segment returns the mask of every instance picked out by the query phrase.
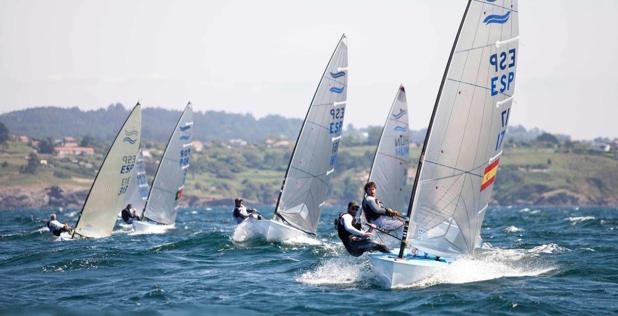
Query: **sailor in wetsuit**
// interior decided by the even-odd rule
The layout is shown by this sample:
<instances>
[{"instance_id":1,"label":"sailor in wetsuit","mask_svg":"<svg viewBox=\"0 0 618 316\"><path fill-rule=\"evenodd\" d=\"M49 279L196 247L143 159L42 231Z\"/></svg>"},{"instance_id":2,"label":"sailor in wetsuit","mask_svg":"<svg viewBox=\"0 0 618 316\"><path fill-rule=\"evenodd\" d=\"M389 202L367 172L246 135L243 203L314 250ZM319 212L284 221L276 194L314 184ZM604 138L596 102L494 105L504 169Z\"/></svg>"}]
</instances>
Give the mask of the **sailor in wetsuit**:
<instances>
[{"instance_id":1,"label":"sailor in wetsuit","mask_svg":"<svg viewBox=\"0 0 618 316\"><path fill-rule=\"evenodd\" d=\"M64 224L58 221L57 218L56 214L51 213L50 220L49 220L46 225L52 234L56 236L60 236L62 232L71 232L71 228L68 224Z\"/></svg>"},{"instance_id":2,"label":"sailor in wetsuit","mask_svg":"<svg viewBox=\"0 0 618 316\"><path fill-rule=\"evenodd\" d=\"M121 212L121 216L125 223L130 224L132 224L134 220L139 221L140 219L135 208L134 207L133 209L131 204L127 204L127 205Z\"/></svg>"},{"instance_id":3,"label":"sailor in wetsuit","mask_svg":"<svg viewBox=\"0 0 618 316\"><path fill-rule=\"evenodd\" d=\"M401 214L400 212L389 208L385 208L376 196L376 191L377 191L375 182L368 182L364 187L366 195L362 202L362 206L364 215L368 222L377 225L381 230L392 231L399 229L404 225L404 221L400 218Z\"/></svg>"},{"instance_id":4,"label":"sailor in wetsuit","mask_svg":"<svg viewBox=\"0 0 618 316\"><path fill-rule=\"evenodd\" d=\"M245 205L242 204L243 200L243 199L239 198L235 198L235 207L233 213L233 215L237 222L238 225L248 218L252 217L256 219L261 220L263 219L261 215L256 209L247 209Z\"/></svg>"},{"instance_id":5,"label":"sailor in wetsuit","mask_svg":"<svg viewBox=\"0 0 618 316\"><path fill-rule=\"evenodd\" d=\"M361 224L356 222L356 216L359 206L356 202L350 202L348 205L347 213L341 213L335 222L339 237L343 243L347 251L353 256L357 257L368 251L380 251L386 253L390 252L387 246L374 242L369 238L373 235L371 231L376 225L370 224L370 231L366 232L361 232Z\"/></svg>"}]
</instances>

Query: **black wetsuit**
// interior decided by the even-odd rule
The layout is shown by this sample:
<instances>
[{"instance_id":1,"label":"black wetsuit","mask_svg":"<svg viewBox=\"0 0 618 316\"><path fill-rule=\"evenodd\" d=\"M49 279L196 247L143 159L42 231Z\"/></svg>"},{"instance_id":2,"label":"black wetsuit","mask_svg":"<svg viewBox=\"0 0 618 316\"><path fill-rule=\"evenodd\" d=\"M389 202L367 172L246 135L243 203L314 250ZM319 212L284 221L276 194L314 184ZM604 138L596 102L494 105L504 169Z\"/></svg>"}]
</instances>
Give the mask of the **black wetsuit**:
<instances>
[{"instance_id":1,"label":"black wetsuit","mask_svg":"<svg viewBox=\"0 0 618 316\"><path fill-rule=\"evenodd\" d=\"M125 208L125 209L122 210L121 215L122 219L128 224L131 224L133 220L139 220L139 218L138 217L133 215L130 209Z\"/></svg>"},{"instance_id":2,"label":"black wetsuit","mask_svg":"<svg viewBox=\"0 0 618 316\"><path fill-rule=\"evenodd\" d=\"M386 246L372 241L372 240L366 237L356 236L346 230L343 221L342 216L348 213L341 213L338 217L336 221L337 229L339 238L341 239L346 249L351 255L356 257L361 256L364 252L379 251L386 253L388 253L391 251ZM356 218L353 218L352 224L356 229L361 230L361 224L356 222Z\"/></svg>"},{"instance_id":3,"label":"black wetsuit","mask_svg":"<svg viewBox=\"0 0 618 316\"><path fill-rule=\"evenodd\" d=\"M379 200L374 198L370 199L367 195L362 202L362 207L363 213L368 222L371 223L379 218L380 216L387 215L387 211Z\"/></svg>"},{"instance_id":4,"label":"black wetsuit","mask_svg":"<svg viewBox=\"0 0 618 316\"><path fill-rule=\"evenodd\" d=\"M62 230L57 230L53 228L52 228L51 224L51 220L47 222L47 226L49 230L54 234L52 235L59 236L60 236L62 232Z\"/></svg>"}]
</instances>

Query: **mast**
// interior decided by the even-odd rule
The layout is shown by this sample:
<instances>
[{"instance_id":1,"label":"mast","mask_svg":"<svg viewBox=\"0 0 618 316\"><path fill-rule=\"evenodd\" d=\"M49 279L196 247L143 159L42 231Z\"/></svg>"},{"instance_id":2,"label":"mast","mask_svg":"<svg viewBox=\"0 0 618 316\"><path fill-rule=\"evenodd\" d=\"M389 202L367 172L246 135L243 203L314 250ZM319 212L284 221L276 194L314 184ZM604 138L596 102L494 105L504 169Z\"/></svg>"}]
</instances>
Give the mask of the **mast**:
<instances>
[{"instance_id":1,"label":"mast","mask_svg":"<svg viewBox=\"0 0 618 316\"><path fill-rule=\"evenodd\" d=\"M165 148L161 157L160 162L155 173L153 180L153 186L150 188L147 199L146 201L140 217L142 219L146 218L145 214L149 200L150 202L150 197L153 191L154 185L158 175L166 153L169 145L170 144L179 125L187 109L187 108L191 106L191 105L190 101L188 103L178 119L177 123L171 133ZM157 221L152 220L155 222Z\"/></svg>"},{"instance_id":2,"label":"mast","mask_svg":"<svg viewBox=\"0 0 618 316\"><path fill-rule=\"evenodd\" d=\"M404 253L407 243L407 236L410 224L413 207L413 203L416 196L416 192L419 180L424 158L431 132L437 110L442 92L456 47L463 26L472 0L468 0L467 4L458 29L447 63L440 86L432 113L428 127L427 132L417 166L417 170L413 186L404 226L402 236L398 258L403 258Z\"/></svg>"},{"instance_id":3,"label":"mast","mask_svg":"<svg viewBox=\"0 0 618 316\"><path fill-rule=\"evenodd\" d=\"M289 172L291 166L296 152L299 140L303 132L314 101L324 77L324 73L328 70L328 66L329 66L339 47L341 42L347 37L343 33L331 56L326 66L322 76L316 87L315 91L307 111L300 130L295 143L292 154L289 161L279 193L277 201L273 215L273 219L277 216L288 224L291 224L278 213L278 211L281 199L286 182Z\"/></svg>"}]
</instances>

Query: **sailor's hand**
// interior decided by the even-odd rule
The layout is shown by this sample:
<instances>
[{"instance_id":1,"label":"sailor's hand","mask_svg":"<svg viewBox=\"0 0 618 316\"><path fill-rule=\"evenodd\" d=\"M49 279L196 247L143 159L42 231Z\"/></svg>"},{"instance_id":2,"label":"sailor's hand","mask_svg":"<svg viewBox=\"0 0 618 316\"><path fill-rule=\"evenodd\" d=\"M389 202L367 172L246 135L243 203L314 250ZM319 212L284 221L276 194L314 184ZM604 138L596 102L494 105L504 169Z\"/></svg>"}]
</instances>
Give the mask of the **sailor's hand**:
<instances>
[{"instance_id":1,"label":"sailor's hand","mask_svg":"<svg viewBox=\"0 0 618 316\"><path fill-rule=\"evenodd\" d=\"M394 215L394 213L395 211L389 208L385 208L386 212L386 215L390 217L393 217Z\"/></svg>"},{"instance_id":2,"label":"sailor's hand","mask_svg":"<svg viewBox=\"0 0 618 316\"><path fill-rule=\"evenodd\" d=\"M393 216L400 217L401 217L401 212L396 210L394 210L392 211L393 215Z\"/></svg>"},{"instance_id":3,"label":"sailor's hand","mask_svg":"<svg viewBox=\"0 0 618 316\"><path fill-rule=\"evenodd\" d=\"M368 224L368 225L371 229L375 229L377 226L374 224Z\"/></svg>"}]
</instances>

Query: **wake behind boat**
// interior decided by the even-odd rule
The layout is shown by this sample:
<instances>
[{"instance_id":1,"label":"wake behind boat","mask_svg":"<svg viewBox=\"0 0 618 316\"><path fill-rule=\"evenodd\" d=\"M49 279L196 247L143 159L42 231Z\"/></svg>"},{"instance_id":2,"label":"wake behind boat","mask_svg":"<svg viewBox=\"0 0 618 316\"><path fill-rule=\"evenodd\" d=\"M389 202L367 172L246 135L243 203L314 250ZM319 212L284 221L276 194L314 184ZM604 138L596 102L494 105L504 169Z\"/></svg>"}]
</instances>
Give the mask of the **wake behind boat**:
<instances>
[{"instance_id":1,"label":"wake behind boat","mask_svg":"<svg viewBox=\"0 0 618 316\"><path fill-rule=\"evenodd\" d=\"M479 244L479 235L498 168L515 88L516 58L518 46L518 6L516 0L499 2L498 1L468 1L447 65L438 94L419 161L399 251L390 255L377 254L369 256L373 269L388 288L410 286L426 278L457 258L470 255Z\"/></svg>"},{"instance_id":2,"label":"wake behind boat","mask_svg":"<svg viewBox=\"0 0 618 316\"><path fill-rule=\"evenodd\" d=\"M253 238L261 238L268 241L313 243L320 215L320 206L326 198L329 176L333 173L342 132L347 93L347 69L348 63L346 38L344 34L338 43L322 76L302 126L289 163L272 220L246 220L237 227L233 235L233 240L242 241Z\"/></svg>"},{"instance_id":3,"label":"wake behind boat","mask_svg":"<svg viewBox=\"0 0 618 316\"><path fill-rule=\"evenodd\" d=\"M167 144L154 178L152 186L148 194L142 213L137 215L142 219L132 221L132 225L135 233L163 233L175 227L175 221L179 207L179 202L183 195L187 170L190 165L190 160L192 141L193 113L190 102L181 115Z\"/></svg>"}]
</instances>

